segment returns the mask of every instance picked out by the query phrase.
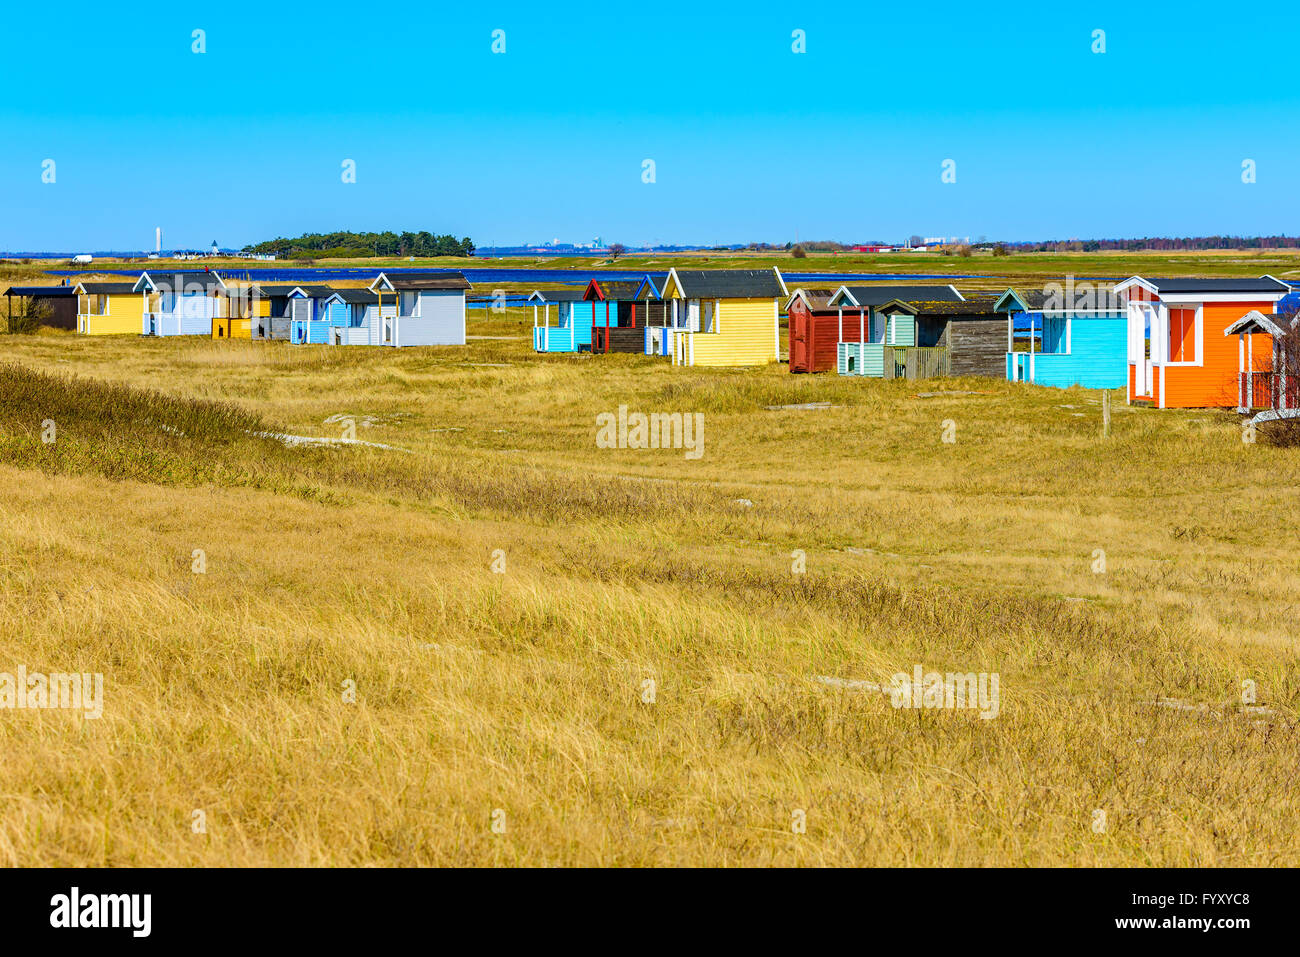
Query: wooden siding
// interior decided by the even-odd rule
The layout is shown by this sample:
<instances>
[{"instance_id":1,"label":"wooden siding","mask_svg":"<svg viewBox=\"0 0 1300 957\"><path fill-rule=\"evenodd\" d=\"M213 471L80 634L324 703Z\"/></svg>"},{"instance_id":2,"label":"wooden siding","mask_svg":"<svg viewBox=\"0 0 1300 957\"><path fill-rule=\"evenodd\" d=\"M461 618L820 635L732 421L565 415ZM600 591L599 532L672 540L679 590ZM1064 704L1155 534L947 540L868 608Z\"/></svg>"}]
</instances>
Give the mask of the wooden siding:
<instances>
[{"instance_id":1,"label":"wooden siding","mask_svg":"<svg viewBox=\"0 0 1300 957\"><path fill-rule=\"evenodd\" d=\"M591 347L592 337L594 303L590 301L556 303L559 319L553 313L549 334L541 334L540 330L547 327L537 326L539 332L534 334L534 347L536 351L553 352L568 352L583 351ZM538 307L539 324L545 318L545 305ZM599 304L602 310L601 315L603 325L603 304Z\"/></svg>"},{"instance_id":2,"label":"wooden siding","mask_svg":"<svg viewBox=\"0 0 1300 957\"><path fill-rule=\"evenodd\" d=\"M331 344L344 345L370 345L370 330L363 326L333 326L331 330Z\"/></svg>"},{"instance_id":3,"label":"wooden siding","mask_svg":"<svg viewBox=\"0 0 1300 957\"><path fill-rule=\"evenodd\" d=\"M213 339L250 339L253 321L249 319L229 318L217 318L212 320L212 330L211 335Z\"/></svg>"},{"instance_id":4,"label":"wooden siding","mask_svg":"<svg viewBox=\"0 0 1300 957\"><path fill-rule=\"evenodd\" d=\"M642 353L644 349L644 330L640 327L611 327L608 331L609 344L607 350L605 342L607 331L603 325L596 325L593 330L593 352L600 353L608 352L619 353Z\"/></svg>"},{"instance_id":5,"label":"wooden siding","mask_svg":"<svg viewBox=\"0 0 1300 957\"><path fill-rule=\"evenodd\" d=\"M673 329L656 325L645 327L643 331L644 335L645 354L649 355L669 357L674 356L673 339L675 333Z\"/></svg>"},{"instance_id":6,"label":"wooden siding","mask_svg":"<svg viewBox=\"0 0 1300 957\"><path fill-rule=\"evenodd\" d=\"M779 361L778 349L777 302L771 299L720 300L715 311L715 332L680 331L676 336L675 363L703 366L752 366Z\"/></svg>"},{"instance_id":7,"label":"wooden siding","mask_svg":"<svg viewBox=\"0 0 1300 957\"><path fill-rule=\"evenodd\" d=\"M57 295L21 297L15 294L11 299L11 305L16 315L21 307L15 300L28 299L30 304L35 306L39 309L43 307L46 314L39 322L43 326L74 331L78 329L78 306L79 298L75 295Z\"/></svg>"},{"instance_id":8,"label":"wooden siding","mask_svg":"<svg viewBox=\"0 0 1300 957\"><path fill-rule=\"evenodd\" d=\"M888 324L884 340L886 344L908 346L917 344L916 337L916 324L914 316L904 313L889 314Z\"/></svg>"},{"instance_id":9,"label":"wooden siding","mask_svg":"<svg viewBox=\"0 0 1300 957\"><path fill-rule=\"evenodd\" d=\"M879 343L867 343L845 342L837 345L837 372L841 375L856 375L881 378L883 373L885 347Z\"/></svg>"},{"instance_id":10,"label":"wooden siding","mask_svg":"<svg viewBox=\"0 0 1300 957\"><path fill-rule=\"evenodd\" d=\"M333 326L347 326L351 323L348 304L338 301L334 301L322 306L319 319Z\"/></svg>"},{"instance_id":11,"label":"wooden siding","mask_svg":"<svg viewBox=\"0 0 1300 957\"><path fill-rule=\"evenodd\" d=\"M1197 358L1201 364L1196 366L1170 365L1163 367L1166 376L1163 406L1169 408L1236 407L1238 402L1239 349L1237 336L1224 336L1224 329L1254 308L1269 313L1273 308L1271 303L1245 301L1233 303L1205 303L1202 307L1202 356ZM1251 335L1256 371L1271 369L1272 337L1266 334ZM1160 396L1158 384L1154 394L1158 405Z\"/></svg>"},{"instance_id":12,"label":"wooden siding","mask_svg":"<svg viewBox=\"0 0 1300 957\"><path fill-rule=\"evenodd\" d=\"M660 326L660 327L668 325L670 320L670 308L668 303L660 301L637 301L636 306L636 323L638 327L649 325Z\"/></svg>"},{"instance_id":13,"label":"wooden siding","mask_svg":"<svg viewBox=\"0 0 1300 957\"><path fill-rule=\"evenodd\" d=\"M945 337L951 354L950 360L951 366L949 374L956 376L979 376L1004 377L1006 365L1006 321L1002 318L950 321Z\"/></svg>"},{"instance_id":14,"label":"wooden siding","mask_svg":"<svg viewBox=\"0 0 1300 957\"><path fill-rule=\"evenodd\" d=\"M206 293L193 292L180 294L168 293L151 296L152 306L146 318L145 330L148 334L160 336L187 335L211 336L212 324L218 313L218 299Z\"/></svg>"},{"instance_id":15,"label":"wooden siding","mask_svg":"<svg viewBox=\"0 0 1300 957\"><path fill-rule=\"evenodd\" d=\"M540 352L575 352L574 343L574 332L571 327L539 326L533 329L533 342L534 350Z\"/></svg>"},{"instance_id":16,"label":"wooden siding","mask_svg":"<svg viewBox=\"0 0 1300 957\"><path fill-rule=\"evenodd\" d=\"M816 373L838 368L840 333L839 312L811 311L797 299L789 311L790 368L791 373ZM845 311L843 318L843 342L858 342L863 332L870 340L870 315L867 309L860 318L858 310Z\"/></svg>"},{"instance_id":17,"label":"wooden siding","mask_svg":"<svg viewBox=\"0 0 1300 957\"><path fill-rule=\"evenodd\" d=\"M1066 352L1065 330L1061 331L1060 352L1035 353L1031 362L1028 355L1020 353L1008 356L1008 376L1014 379L1013 363L1017 363L1025 370L1024 380L1040 385L1062 388L1077 386L1100 389L1117 389L1125 386L1127 366L1126 317L1115 317L1075 315L1069 318L1069 351ZM1028 373L1032 363L1032 377Z\"/></svg>"},{"instance_id":18,"label":"wooden siding","mask_svg":"<svg viewBox=\"0 0 1300 957\"><path fill-rule=\"evenodd\" d=\"M466 344L465 319L465 298L463 290L420 290L418 300L418 317L403 316L398 318L397 346L442 345L462 345Z\"/></svg>"},{"instance_id":19,"label":"wooden siding","mask_svg":"<svg viewBox=\"0 0 1300 957\"><path fill-rule=\"evenodd\" d=\"M143 298L137 292L107 296L107 315L99 316L82 314L78 314L78 329L82 334L91 335L141 334L143 330Z\"/></svg>"},{"instance_id":20,"label":"wooden siding","mask_svg":"<svg viewBox=\"0 0 1300 957\"><path fill-rule=\"evenodd\" d=\"M949 348L942 346L921 347L913 346L883 346L883 377L887 379L923 379L952 375L952 354Z\"/></svg>"}]
</instances>

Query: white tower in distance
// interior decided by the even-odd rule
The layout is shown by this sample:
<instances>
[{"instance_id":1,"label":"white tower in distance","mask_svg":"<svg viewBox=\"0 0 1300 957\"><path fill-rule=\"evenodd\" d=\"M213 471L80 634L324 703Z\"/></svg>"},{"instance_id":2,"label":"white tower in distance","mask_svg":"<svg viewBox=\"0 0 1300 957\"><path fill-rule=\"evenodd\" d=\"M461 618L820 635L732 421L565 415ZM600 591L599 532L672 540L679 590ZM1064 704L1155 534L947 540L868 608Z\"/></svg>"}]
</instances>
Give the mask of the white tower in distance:
<instances>
[{"instance_id":1,"label":"white tower in distance","mask_svg":"<svg viewBox=\"0 0 1300 957\"><path fill-rule=\"evenodd\" d=\"M156 241L155 252L160 253L161 251L161 227L156 227Z\"/></svg>"}]
</instances>

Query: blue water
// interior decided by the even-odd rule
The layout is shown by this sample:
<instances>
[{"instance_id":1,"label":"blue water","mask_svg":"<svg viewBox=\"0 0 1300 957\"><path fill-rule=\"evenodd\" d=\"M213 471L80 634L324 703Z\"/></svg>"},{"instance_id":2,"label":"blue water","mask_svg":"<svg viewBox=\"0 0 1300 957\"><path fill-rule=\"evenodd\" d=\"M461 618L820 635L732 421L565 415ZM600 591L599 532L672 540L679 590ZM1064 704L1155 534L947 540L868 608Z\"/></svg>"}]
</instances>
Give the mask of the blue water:
<instances>
[{"instance_id":1,"label":"blue water","mask_svg":"<svg viewBox=\"0 0 1300 957\"><path fill-rule=\"evenodd\" d=\"M640 280L646 273L642 270L580 270L468 267L459 269L439 268L386 267L382 270L370 267L311 268L303 267L272 267L268 268L216 269L224 278L256 280L270 282L300 282L314 280L351 280L374 278L380 271L396 274L406 272L462 272L473 285L483 285L495 282L585 284L592 278L616 280ZM950 275L930 274L798 273L782 273L788 285L812 281L894 281L980 279L992 277L975 274ZM112 275L137 276L148 269L109 269L93 268L94 272ZM74 269L60 268L45 271L52 275L78 275L91 271L85 268ZM202 273L201 269L167 268L153 271L169 274ZM666 276L666 271L655 271L650 274L657 278Z\"/></svg>"}]
</instances>

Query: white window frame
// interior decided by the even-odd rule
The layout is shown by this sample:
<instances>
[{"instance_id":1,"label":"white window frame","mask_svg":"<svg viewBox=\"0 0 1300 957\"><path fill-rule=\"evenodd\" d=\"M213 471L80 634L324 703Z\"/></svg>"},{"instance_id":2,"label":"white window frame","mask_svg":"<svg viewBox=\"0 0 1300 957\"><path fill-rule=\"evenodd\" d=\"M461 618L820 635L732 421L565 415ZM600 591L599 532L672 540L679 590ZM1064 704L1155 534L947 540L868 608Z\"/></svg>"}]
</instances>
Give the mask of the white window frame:
<instances>
[{"instance_id":1,"label":"white window frame","mask_svg":"<svg viewBox=\"0 0 1300 957\"><path fill-rule=\"evenodd\" d=\"M1163 349L1165 361L1161 365L1173 367L1204 367L1203 334L1203 304L1172 304L1167 306L1164 312ZM1176 362L1168 357L1172 354L1170 335L1172 328L1171 312L1175 309L1185 311L1190 309L1194 310L1194 347L1196 351L1196 359L1192 361L1181 360Z\"/></svg>"},{"instance_id":2,"label":"white window frame","mask_svg":"<svg viewBox=\"0 0 1300 957\"><path fill-rule=\"evenodd\" d=\"M420 304L421 298L418 289L411 291L402 291L398 293L398 313L400 317L405 317L418 318L420 315ZM412 311L408 313L402 312L402 300L404 296L414 296L414 307Z\"/></svg>"},{"instance_id":3,"label":"white window frame","mask_svg":"<svg viewBox=\"0 0 1300 957\"><path fill-rule=\"evenodd\" d=\"M1044 349L1039 351L1039 355L1072 355L1072 329L1073 313L1054 313L1042 312L1044 323L1044 328L1041 340L1045 348L1046 341L1045 336L1045 323L1049 318L1053 320L1060 319L1065 322L1063 337L1064 351L1048 353Z\"/></svg>"},{"instance_id":4,"label":"white window frame","mask_svg":"<svg viewBox=\"0 0 1300 957\"><path fill-rule=\"evenodd\" d=\"M867 336L869 343L885 344L885 341L889 327L889 317L876 311L873 307L868 310L867 331ZM875 338L878 332L879 339Z\"/></svg>"},{"instance_id":5,"label":"white window frame","mask_svg":"<svg viewBox=\"0 0 1300 957\"><path fill-rule=\"evenodd\" d=\"M699 332L701 328L701 301L698 299L689 299L687 303L685 322L685 327L688 331Z\"/></svg>"}]
</instances>

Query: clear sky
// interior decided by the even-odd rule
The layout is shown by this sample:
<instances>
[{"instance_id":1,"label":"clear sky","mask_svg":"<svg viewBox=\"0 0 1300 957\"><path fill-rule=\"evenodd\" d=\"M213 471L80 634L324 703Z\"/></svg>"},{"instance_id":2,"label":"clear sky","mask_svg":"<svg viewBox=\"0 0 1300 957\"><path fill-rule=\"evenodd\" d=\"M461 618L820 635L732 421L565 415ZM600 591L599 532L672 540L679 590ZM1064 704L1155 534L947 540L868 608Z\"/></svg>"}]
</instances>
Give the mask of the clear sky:
<instances>
[{"instance_id":1,"label":"clear sky","mask_svg":"<svg viewBox=\"0 0 1300 957\"><path fill-rule=\"evenodd\" d=\"M911 234L1015 240L1300 232L1300 89L1293 57L1300 3L1263 0L1243 5L1153 2L1025 3L715 3L317 2L302 5L238 0L203 6L66 2L6 6L0 68L0 250L146 249L161 225L165 247L231 246L304 231L425 229L503 245L548 240L694 243L828 239L901 241ZM955 161L956 183L941 182L943 162ZM492 53L493 30L505 31L505 53ZM1256 183L1241 182L1246 159L1256 163ZM342 163L356 163L356 183L342 182ZM641 181L645 159L655 161L655 183ZM806 35L806 53L792 52L794 30ZM205 30L206 53L192 52L197 29ZM1095 30L1105 30L1105 53L1093 53ZM54 160L54 183L42 182L44 160Z\"/></svg>"}]
</instances>

